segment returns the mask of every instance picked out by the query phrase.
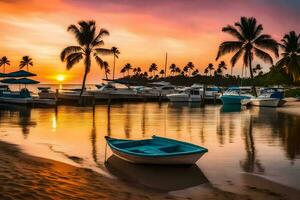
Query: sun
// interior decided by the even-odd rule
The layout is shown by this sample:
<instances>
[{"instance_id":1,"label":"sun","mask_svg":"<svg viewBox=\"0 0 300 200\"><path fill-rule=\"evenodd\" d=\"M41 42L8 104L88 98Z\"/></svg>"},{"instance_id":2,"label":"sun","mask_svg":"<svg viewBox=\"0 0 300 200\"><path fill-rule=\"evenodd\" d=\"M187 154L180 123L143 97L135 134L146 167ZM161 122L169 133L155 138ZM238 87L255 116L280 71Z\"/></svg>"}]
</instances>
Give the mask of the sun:
<instances>
[{"instance_id":1,"label":"sun","mask_svg":"<svg viewBox=\"0 0 300 200\"><path fill-rule=\"evenodd\" d=\"M60 82L63 82L65 80L65 76L61 74L57 75L56 79Z\"/></svg>"}]
</instances>

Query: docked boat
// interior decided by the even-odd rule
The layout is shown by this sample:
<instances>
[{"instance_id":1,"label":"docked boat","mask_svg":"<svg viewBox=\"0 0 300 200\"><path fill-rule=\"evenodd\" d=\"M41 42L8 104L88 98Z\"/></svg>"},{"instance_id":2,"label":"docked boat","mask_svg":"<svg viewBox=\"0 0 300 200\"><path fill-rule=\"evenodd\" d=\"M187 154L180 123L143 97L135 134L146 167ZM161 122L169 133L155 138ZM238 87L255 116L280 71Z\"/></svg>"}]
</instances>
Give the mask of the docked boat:
<instances>
[{"instance_id":1,"label":"docked boat","mask_svg":"<svg viewBox=\"0 0 300 200\"><path fill-rule=\"evenodd\" d=\"M265 107L278 107L283 105L287 102L284 100L283 101L284 95L284 91L277 88L267 88L262 90L260 95L256 98L251 98L249 101L250 105L254 106Z\"/></svg>"},{"instance_id":2,"label":"docked boat","mask_svg":"<svg viewBox=\"0 0 300 200\"><path fill-rule=\"evenodd\" d=\"M113 99L122 100L127 99L125 100L135 99L139 99L139 95L138 95L136 90L135 90L129 86L123 84L110 82L108 84L96 85L97 89L98 90L92 91L89 93L93 94L96 100L102 100Z\"/></svg>"},{"instance_id":3,"label":"docked boat","mask_svg":"<svg viewBox=\"0 0 300 200\"><path fill-rule=\"evenodd\" d=\"M149 164L172 165L189 164L193 164L205 154L205 153L209 151L205 148L192 144L171 139L155 136L150 139L140 140L135 140L117 139L106 136L106 140L114 155L124 160L132 163L141 164Z\"/></svg>"},{"instance_id":4,"label":"docked boat","mask_svg":"<svg viewBox=\"0 0 300 200\"><path fill-rule=\"evenodd\" d=\"M223 104L226 105L234 104L241 105L243 100L249 100L254 97L251 94L252 88L250 87L229 87L220 98Z\"/></svg>"},{"instance_id":5,"label":"docked boat","mask_svg":"<svg viewBox=\"0 0 300 200\"><path fill-rule=\"evenodd\" d=\"M201 102L202 100L203 94L203 90L202 90L195 88L185 88L176 93L166 95L168 99L172 102Z\"/></svg>"},{"instance_id":6,"label":"docked boat","mask_svg":"<svg viewBox=\"0 0 300 200\"><path fill-rule=\"evenodd\" d=\"M42 99L56 99L56 92L52 91L50 87L38 87L39 92L38 93L39 98Z\"/></svg>"},{"instance_id":7,"label":"docked boat","mask_svg":"<svg viewBox=\"0 0 300 200\"><path fill-rule=\"evenodd\" d=\"M166 99L167 99L167 95L170 94L176 93L176 87L168 82L162 81L158 81L160 82L155 82L148 84L150 85L152 89L149 92L149 94Z\"/></svg>"}]
</instances>

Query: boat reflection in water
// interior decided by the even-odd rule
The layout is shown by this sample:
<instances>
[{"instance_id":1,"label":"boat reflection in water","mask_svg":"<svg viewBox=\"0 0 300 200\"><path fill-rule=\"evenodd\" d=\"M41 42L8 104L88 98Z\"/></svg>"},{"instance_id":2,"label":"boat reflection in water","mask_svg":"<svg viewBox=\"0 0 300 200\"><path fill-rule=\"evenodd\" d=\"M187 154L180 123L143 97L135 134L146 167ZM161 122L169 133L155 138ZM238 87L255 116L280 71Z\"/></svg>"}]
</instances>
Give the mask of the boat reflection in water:
<instances>
[{"instance_id":1,"label":"boat reflection in water","mask_svg":"<svg viewBox=\"0 0 300 200\"><path fill-rule=\"evenodd\" d=\"M115 176L124 180L129 181L136 184L148 187L152 189L160 190L165 191L172 191L185 189L191 187L197 186L209 182L208 180L197 165L185 166L172 166L172 167L160 165L138 165L126 162L113 155L114 156L109 157L105 165L109 172Z\"/></svg>"},{"instance_id":2,"label":"boat reflection in water","mask_svg":"<svg viewBox=\"0 0 300 200\"><path fill-rule=\"evenodd\" d=\"M241 112L243 109L244 108L240 105L223 105L221 108L221 112L225 113L230 112Z\"/></svg>"}]
</instances>

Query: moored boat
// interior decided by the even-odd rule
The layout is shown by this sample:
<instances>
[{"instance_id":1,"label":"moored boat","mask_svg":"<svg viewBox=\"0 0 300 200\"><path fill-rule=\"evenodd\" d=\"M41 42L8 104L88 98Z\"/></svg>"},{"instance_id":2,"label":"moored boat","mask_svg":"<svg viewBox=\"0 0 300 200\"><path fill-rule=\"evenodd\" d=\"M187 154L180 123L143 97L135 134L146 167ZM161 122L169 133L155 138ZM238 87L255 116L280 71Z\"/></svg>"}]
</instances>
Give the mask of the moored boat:
<instances>
[{"instance_id":1,"label":"moored boat","mask_svg":"<svg viewBox=\"0 0 300 200\"><path fill-rule=\"evenodd\" d=\"M222 102L224 105L231 104L236 104L241 105L243 100L247 99L251 99L253 96L249 93L251 92L251 88L249 87L231 87L229 88L224 93L221 97L220 96Z\"/></svg>"},{"instance_id":2,"label":"moored boat","mask_svg":"<svg viewBox=\"0 0 300 200\"><path fill-rule=\"evenodd\" d=\"M162 137L154 136L150 139L140 140L133 140L119 139L113 138L106 136L106 140L114 155L124 160L132 163L141 164L155 164L168 165L193 164L204 155L208 151L206 148L202 147L192 144L171 139Z\"/></svg>"}]
</instances>

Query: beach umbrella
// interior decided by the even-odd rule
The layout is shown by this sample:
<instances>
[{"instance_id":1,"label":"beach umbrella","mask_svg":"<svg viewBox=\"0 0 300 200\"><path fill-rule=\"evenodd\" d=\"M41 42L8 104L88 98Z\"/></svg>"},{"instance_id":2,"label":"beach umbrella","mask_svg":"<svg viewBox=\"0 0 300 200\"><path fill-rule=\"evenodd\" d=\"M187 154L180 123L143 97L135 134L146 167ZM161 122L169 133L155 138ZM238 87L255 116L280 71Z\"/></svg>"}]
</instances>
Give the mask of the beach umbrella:
<instances>
[{"instance_id":1,"label":"beach umbrella","mask_svg":"<svg viewBox=\"0 0 300 200\"><path fill-rule=\"evenodd\" d=\"M15 84L26 84L24 85L29 84L37 84L41 82L32 79L24 78L19 78L21 79L16 79L12 82Z\"/></svg>"},{"instance_id":2,"label":"beach umbrella","mask_svg":"<svg viewBox=\"0 0 300 200\"><path fill-rule=\"evenodd\" d=\"M13 83L17 80L13 78L11 78L7 79L1 80L1 83L10 84L15 84Z\"/></svg>"},{"instance_id":3,"label":"beach umbrella","mask_svg":"<svg viewBox=\"0 0 300 200\"><path fill-rule=\"evenodd\" d=\"M36 76L36 74L26 71L22 70L18 70L20 71L17 71L6 74L6 77L18 78L19 77L29 77Z\"/></svg>"}]
</instances>

